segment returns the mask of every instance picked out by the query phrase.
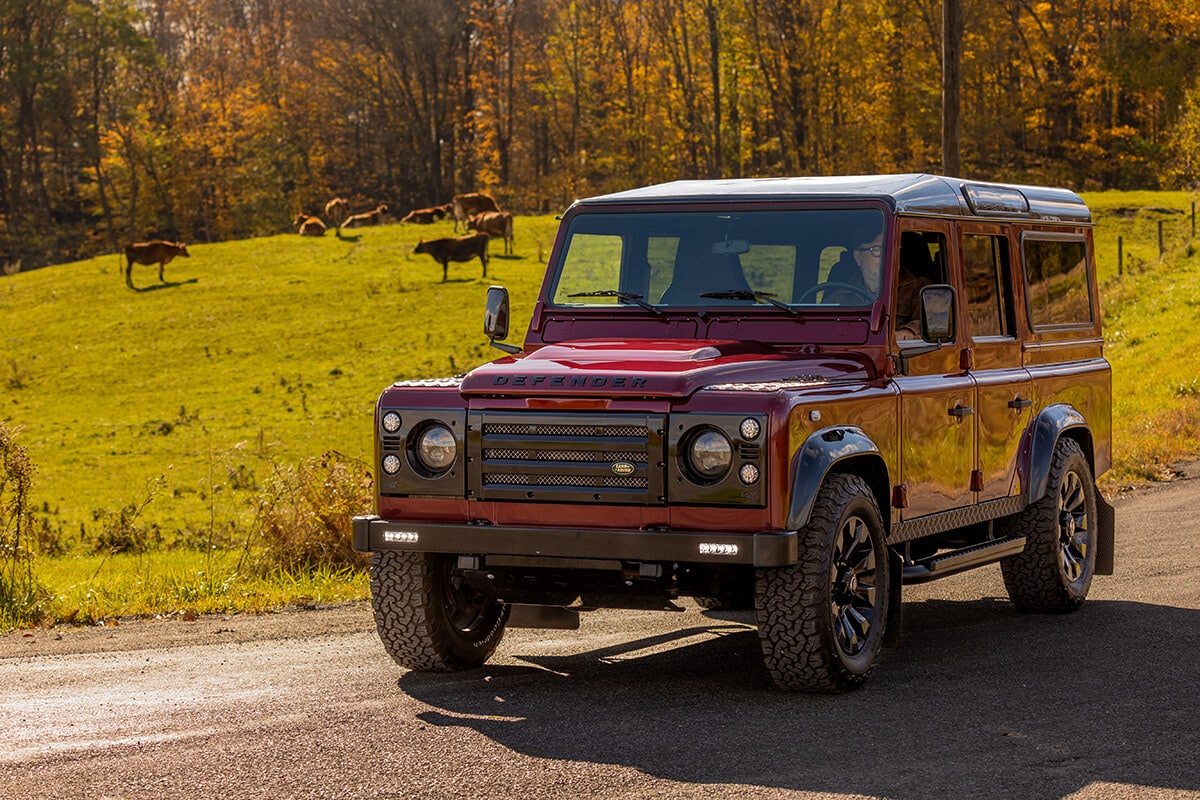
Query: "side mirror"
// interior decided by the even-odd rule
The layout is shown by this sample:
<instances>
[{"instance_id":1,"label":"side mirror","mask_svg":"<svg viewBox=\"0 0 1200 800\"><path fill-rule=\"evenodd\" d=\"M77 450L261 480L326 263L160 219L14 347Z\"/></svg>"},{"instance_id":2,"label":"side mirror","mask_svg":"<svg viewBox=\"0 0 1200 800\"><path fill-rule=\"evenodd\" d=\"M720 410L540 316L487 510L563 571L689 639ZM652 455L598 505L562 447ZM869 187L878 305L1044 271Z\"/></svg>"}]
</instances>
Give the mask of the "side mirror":
<instances>
[{"instance_id":1,"label":"side mirror","mask_svg":"<svg viewBox=\"0 0 1200 800\"><path fill-rule=\"evenodd\" d=\"M496 342L507 337L509 325L509 296L506 287L493 285L489 287L487 295L484 322L484 333L489 339L491 345L507 353L519 353L521 348Z\"/></svg>"},{"instance_id":2,"label":"side mirror","mask_svg":"<svg viewBox=\"0 0 1200 800\"><path fill-rule=\"evenodd\" d=\"M935 284L922 287L920 295L920 315L921 337L925 342L904 343L896 357L897 373L906 376L909 371L909 362L911 358L940 350L943 345L955 339L955 316L956 296L953 287L943 284Z\"/></svg>"},{"instance_id":3,"label":"side mirror","mask_svg":"<svg viewBox=\"0 0 1200 800\"><path fill-rule=\"evenodd\" d=\"M941 344L952 341L955 337L955 291L950 285L936 284L923 287L920 294L921 320L921 335L924 340Z\"/></svg>"}]
</instances>

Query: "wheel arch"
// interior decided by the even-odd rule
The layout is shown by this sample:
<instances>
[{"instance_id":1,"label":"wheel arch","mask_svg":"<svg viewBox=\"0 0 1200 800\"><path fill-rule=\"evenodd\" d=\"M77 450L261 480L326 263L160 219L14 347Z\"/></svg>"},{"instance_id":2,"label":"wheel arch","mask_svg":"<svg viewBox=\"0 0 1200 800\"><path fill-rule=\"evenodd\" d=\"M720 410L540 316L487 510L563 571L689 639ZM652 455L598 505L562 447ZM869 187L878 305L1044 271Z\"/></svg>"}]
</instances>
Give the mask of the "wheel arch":
<instances>
[{"instance_id":1,"label":"wheel arch","mask_svg":"<svg viewBox=\"0 0 1200 800\"><path fill-rule=\"evenodd\" d=\"M817 493L829 474L838 473L854 474L866 481L877 501L886 531L890 517L890 488L887 468L879 448L863 430L855 427L834 426L812 433L793 456L791 466L791 490L789 511L785 525L788 530L797 530L809 522Z\"/></svg>"},{"instance_id":2,"label":"wheel arch","mask_svg":"<svg viewBox=\"0 0 1200 800\"><path fill-rule=\"evenodd\" d=\"M1114 573L1115 555L1115 511L1095 486L1096 466L1093 434L1083 414L1068 403L1050 405L1042 411L1033 425L1028 464L1028 484L1027 503L1034 503L1045 494L1055 448L1060 439L1070 439L1080 447L1091 471L1097 510L1097 553L1095 574L1110 575Z\"/></svg>"},{"instance_id":3,"label":"wheel arch","mask_svg":"<svg viewBox=\"0 0 1200 800\"><path fill-rule=\"evenodd\" d=\"M1076 442L1082 450L1095 478L1095 461L1093 437L1084 415L1068 403L1060 403L1044 407L1033 424L1028 463L1028 498L1031 503L1045 494L1055 447L1060 438L1069 438Z\"/></svg>"}]
</instances>

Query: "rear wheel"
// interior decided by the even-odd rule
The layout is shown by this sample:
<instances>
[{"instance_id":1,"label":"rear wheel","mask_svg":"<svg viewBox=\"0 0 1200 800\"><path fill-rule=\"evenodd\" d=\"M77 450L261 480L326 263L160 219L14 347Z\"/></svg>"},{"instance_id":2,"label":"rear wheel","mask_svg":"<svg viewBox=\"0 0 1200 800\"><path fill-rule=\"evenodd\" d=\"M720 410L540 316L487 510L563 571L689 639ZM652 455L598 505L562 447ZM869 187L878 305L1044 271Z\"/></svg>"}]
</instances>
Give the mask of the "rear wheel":
<instances>
[{"instance_id":1,"label":"rear wheel","mask_svg":"<svg viewBox=\"0 0 1200 800\"><path fill-rule=\"evenodd\" d=\"M1002 526L1004 535L1026 537L1026 547L1020 554L1001 560L1002 575L1010 598L1021 611L1060 613L1074 611L1085 601L1095 571L1097 522L1096 496L1090 466L1080 446L1072 440L1063 438L1055 446L1045 495L1018 514L1005 520Z\"/></svg>"},{"instance_id":2,"label":"rear wheel","mask_svg":"<svg viewBox=\"0 0 1200 800\"><path fill-rule=\"evenodd\" d=\"M489 658L501 640L508 617L508 607L484 597L452 573L453 556L390 551L372 554L371 575L372 602L378 633L387 651L399 665L415 670L449 672L479 666Z\"/></svg>"},{"instance_id":3,"label":"rear wheel","mask_svg":"<svg viewBox=\"0 0 1200 800\"><path fill-rule=\"evenodd\" d=\"M794 565L759 570L755 606L766 667L780 688L813 692L844 692L858 687L869 677L882 643L887 614L890 577L881 514L874 496L866 482L858 476L839 474L830 476L818 494L809 524L800 530L800 560Z\"/></svg>"}]
</instances>

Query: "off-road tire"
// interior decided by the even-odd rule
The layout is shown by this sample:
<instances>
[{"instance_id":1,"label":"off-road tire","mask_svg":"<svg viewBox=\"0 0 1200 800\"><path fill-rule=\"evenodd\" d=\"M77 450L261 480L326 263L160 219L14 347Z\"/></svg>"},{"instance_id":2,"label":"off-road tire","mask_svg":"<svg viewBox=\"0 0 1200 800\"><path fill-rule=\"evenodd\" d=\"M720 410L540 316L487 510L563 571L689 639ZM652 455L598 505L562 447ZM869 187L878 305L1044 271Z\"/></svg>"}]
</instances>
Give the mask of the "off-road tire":
<instances>
[{"instance_id":1,"label":"off-road tire","mask_svg":"<svg viewBox=\"0 0 1200 800\"><path fill-rule=\"evenodd\" d=\"M1003 520L999 526L1003 536L1026 536L1025 548L1020 554L1003 559L1001 565L1004 582L1010 599L1021 611L1039 613L1063 613L1077 610L1085 600L1095 571L1098 525L1096 494L1090 466L1080 446L1071 439L1061 438L1055 446L1045 494L1021 512Z\"/></svg>"},{"instance_id":2,"label":"off-road tire","mask_svg":"<svg viewBox=\"0 0 1200 800\"><path fill-rule=\"evenodd\" d=\"M887 620L890 572L881 513L873 493L861 477L845 474L830 475L817 495L809 523L799 530L799 562L791 566L758 569L755 607L765 666L780 689L832 693L852 690L863 684L870 675L882 643Z\"/></svg>"},{"instance_id":3,"label":"off-road tire","mask_svg":"<svg viewBox=\"0 0 1200 800\"><path fill-rule=\"evenodd\" d=\"M508 606L486 599L457 580L451 574L453 556L392 551L375 552L371 557L370 578L374 616L380 638L386 650L398 664L414 671L453 672L482 665L493 653L503 636L509 612Z\"/></svg>"}]
</instances>

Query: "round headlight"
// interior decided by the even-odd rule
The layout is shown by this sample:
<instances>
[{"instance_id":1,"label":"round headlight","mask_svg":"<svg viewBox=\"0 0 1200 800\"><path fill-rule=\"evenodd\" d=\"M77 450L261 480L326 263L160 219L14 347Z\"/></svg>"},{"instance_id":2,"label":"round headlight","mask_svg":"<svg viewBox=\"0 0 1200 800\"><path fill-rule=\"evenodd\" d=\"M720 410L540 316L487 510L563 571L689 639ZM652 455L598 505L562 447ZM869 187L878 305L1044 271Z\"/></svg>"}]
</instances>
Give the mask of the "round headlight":
<instances>
[{"instance_id":1,"label":"round headlight","mask_svg":"<svg viewBox=\"0 0 1200 800\"><path fill-rule=\"evenodd\" d=\"M396 412L387 412L383 417L381 423L384 430L389 433L395 433L401 428L401 417Z\"/></svg>"},{"instance_id":2,"label":"round headlight","mask_svg":"<svg viewBox=\"0 0 1200 800\"><path fill-rule=\"evenodd\" d=\"M753 440L757 438L760 432L760 424L755 418L745 418L740 422L739 431L742 437L747 440Z\"/></svg>"},{"instance_id":3,"label":"round headlight","mask_svg":"<svg viewBox=\"0 0 1200 800\"><path fill-rule=\"evenodd\" d=\"M431 472L438 473L450 468L455 462L457 444L451 431L443 425L435 424L429 426L422 431L418 439L415 450L416 455L422 466Z\"/></svg>"},{"instance_id":4,"label":"round headlight","mask_svg":"<svg viewBox=\"0 0 1200 800\"><path fill-rule=\"evenodd\" d=\"M732 460L732 449L730 441L723 433L715 430L708 430L694 437L687 452L689 465L701 477L707 479L716 479L725 474L729 468Z\"/></svg>"},{"instance_id":5,"label":"round headlight","mask_svg":"<svg viewBox=\"0 0 1200 800\"><path fill-rule=\"evenodd\" d=\"M385 456L382 462L382 467L385 473L389 475L393 475L399 472L401 468L401 459L394 454L390 454Z\"/></svg>"}]
</instances>

